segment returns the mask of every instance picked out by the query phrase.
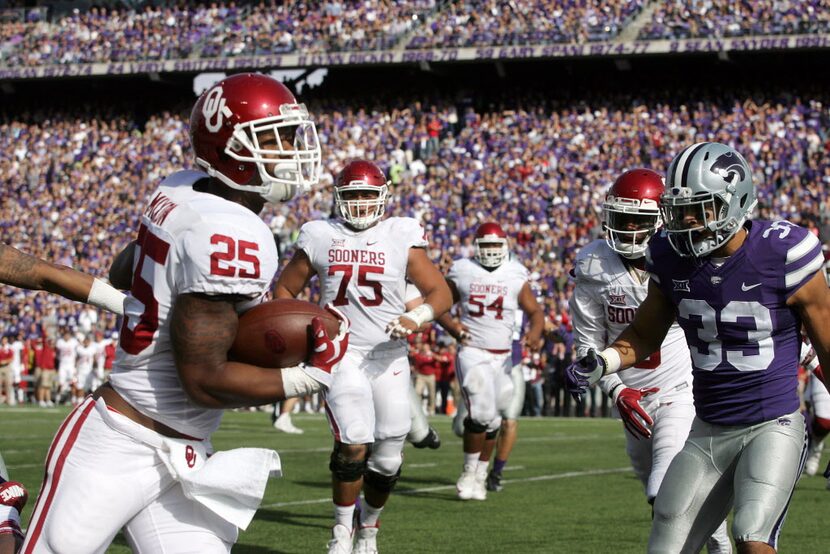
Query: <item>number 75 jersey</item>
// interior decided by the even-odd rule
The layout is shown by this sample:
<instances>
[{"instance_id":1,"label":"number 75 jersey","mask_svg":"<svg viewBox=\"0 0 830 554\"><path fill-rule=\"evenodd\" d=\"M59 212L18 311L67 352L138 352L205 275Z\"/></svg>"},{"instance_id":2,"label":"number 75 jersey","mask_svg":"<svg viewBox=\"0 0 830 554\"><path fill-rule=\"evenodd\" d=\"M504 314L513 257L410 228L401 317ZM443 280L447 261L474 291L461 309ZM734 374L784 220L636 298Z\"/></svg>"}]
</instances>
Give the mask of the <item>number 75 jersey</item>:
<instances>
[{"instance_id":1,"label":"number 75 jersey","mask_svg":"<svg viewBox=\"0 0 830 554\"><path fill-rule=\"evenodd\" d=\"M798 410L797 371L799 362L801 322L796 312L786 304L787 300L824 266L820 240L806 229L785 221L755 221L744 223L747 235L743 244L731 257L722 260L682 258L674 252L663 233L654 237L649 246L647 268L665 296L676 308L678 322L684 330L691 354L694 380L693 389L697 416L710 423L721 425L751 425L786 415Z\"/></svg>"},{"instance_id":2,"label":"number 75 jersey","mask_svg":"<svg viewBox=\"0 0 830 554\"><path fill-rule=\"evenodd\" d=\"M507 350L511 349L516 312L519 307L518 298L523 286L528 280L528 270L517 261L510 259L497 268L490 271L471 259L464 258L454 261L446 278L455 284L460 297L461 323L466 326L472 336L466 344L479 348L494 350Z\"/></svg>"},{"instance_id":3,"label":"number 75 jersey","mask_svg":"<svg viewBox=\"0 0 830 554\"><path fill-rule=\"evenodd\" d=\"M402 340L391 340L386 328L388 323L405 312L405 294L409 252L412 247L424 248L428 246L424 229L415 219L406 217L388 217L367 229L358 231L346 226L342 221L334 220L306 222L301 229L296 246L306 253L320 280L322 306L330 302L349 318L351 325L349 347L363 350L384 349L396 346L405 347L406 342Z\"/></svg>"}]
</instances>

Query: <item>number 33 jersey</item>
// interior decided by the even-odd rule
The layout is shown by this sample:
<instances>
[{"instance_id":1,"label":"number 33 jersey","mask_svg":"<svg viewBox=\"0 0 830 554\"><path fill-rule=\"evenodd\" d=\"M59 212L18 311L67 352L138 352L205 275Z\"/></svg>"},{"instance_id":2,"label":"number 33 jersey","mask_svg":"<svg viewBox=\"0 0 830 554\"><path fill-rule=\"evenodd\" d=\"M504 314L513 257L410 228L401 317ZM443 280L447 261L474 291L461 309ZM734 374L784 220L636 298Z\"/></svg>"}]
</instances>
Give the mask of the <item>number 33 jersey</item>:
<instances>
[{"instance_id":1,"label":"number 33 jersey","mask_svg":"<svg viewBox=\"0 0 830 554\"><path fill-rule=\"evenodd\" d=\"M193 184L208 175L194 171L180 171L169 176L151 197L142 215L136 243L131 291L125 302L125 312L116 359L110 379L113 386L127 401L142 413L182 433L200 438L210 435L220 423L222 410L201 408L191 403L181 385L175 364L170 333L170 318L175 300L179 294L233 295L251 300L239 302L238 310L261 300L269 288L277 268L278 260L273 236L266 224L249 209L214 195L193 190Z\"/></svg>"},{"instance_id":2,"label":"number 33 jersey","mask_svg":"<svg viewBox=\"0 0 830 554\"><path fill-rule=\"evenodd\" d=\"M643 282L629 271L620 256L609 247L604 239L598 239L587 245L578 252L574 268L575 287L569 302L569 309L573 322L575 347L578 358L584 356L589 348L604 349L632 322L639 306L648 294L648 279ZM625 386L633 388L659 387L664 393L684 382L690 382L692 370L684 333L675 322L670 328L659 350L635 366L617 374Z\"/></svg>"},{"instance_id":3,"label":"number 33 jersey","mask_svg":"<svg viewBox=\"0 0 830 554\"><path fill-rule=\"evenodd\" d=\"M527 268L511 258L492 271L484 268L475 260L464 258L454 261L446 278L454 283L460 296L461 322L469 330L471 337L465 344L479 348L494 350L509 350L512 345L512 338L516 312L519 307L518 298L521 291L528 278Z\"/></svg>"},{"instance_id":4,"label":"number 33 jersey","mask_svg":"<svg viewBox=\"0 0 830 554\"><path fill-rule=\"evenodd\" d=\"M415 219L404 217L388 217L370 228L360 231L354 230L337 220L313 221L303 224L296 245L306 253L320 280L322 306L330 302L347 316L351 323L349 346L362 350L381 349L397 346L404 347L406 342L402 340L391 341L386 329L387 324L405 312L405 295L409 248L418 247L426 248L428 244L424 229Z\"/></svg>"},{"instance_id":5,"label":"number 33 jersey","mask_svg":"<svg viewBox=\"0 0 830 554\"><path fill-rule=\"evenodd\" d=\"M785 221L750 221L745 224L747 239L734 255L722 260L707 258L700 260L680 257L672 249L664 234L656 235L650 243L647 268L665 296L676 306L677 320L685 332L692 359L694 382L694 396L697 415L706 422L721 425L748 425L771 420L798 410L797 380L800 346L800 321L796 313L786 305L787 300L823 266L823 256L819 239L806 229Z\"/></svg>"}]
</instances>

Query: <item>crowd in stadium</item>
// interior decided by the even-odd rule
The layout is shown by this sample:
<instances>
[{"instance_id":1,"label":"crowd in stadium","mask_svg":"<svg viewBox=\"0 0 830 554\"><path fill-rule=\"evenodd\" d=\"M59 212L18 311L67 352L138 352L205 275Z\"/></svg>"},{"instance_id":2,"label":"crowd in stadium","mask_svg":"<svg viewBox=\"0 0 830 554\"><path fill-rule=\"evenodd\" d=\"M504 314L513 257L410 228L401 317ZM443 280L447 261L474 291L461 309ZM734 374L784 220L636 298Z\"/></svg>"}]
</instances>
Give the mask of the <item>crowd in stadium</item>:
<instances>
[{"instance_id":1,"label":"crowd in stadium","mask_svg":"<svg viewBox=\"0 0 830 554\"><path fill-rule=\"evenodd\" d=\"M621 169L645 165L663 172L675 151L698 139L732 142L746 155L759 186L760 216L786 218L814 230L826 242L830 236L830 207L821 192L830 186L827 96L812 90L799 96L755 91L715 92L689 91L686 95L639 97L622 94L577 100L552 100L531 91L519 100L482 107L440 99L407 98L357 107L344 100L311 101L326 160L321 186L311 194L264 213L286 260L303 221L328 217L332 208L331 177L352 157L377 159L393 182L388 213L416 216L425 226L431 238L431 256L445 271L453 259L472 255L472 235L480 221L499 221L511 238L511 251L530 268L532 284L551 322L544 356L538 362L548 393L571 356L567 301L571 285L568 275L577 249L600 234L599 209L604 193ZM3 116L0 133L15 139L4 142L0 165L0 185L7 193L2 202L2 240L33 254L104 277L112 257L131 239L138 222L138 209L163 175L191 164L186 123L175 110L155 112L143 125L115 108L103 112L92 107L74 112L44 110ZM41 294L34 295L4 286L0 303L4 335L35 341L46 328L84 333L79 321L86 307ZM102 315L94 326L108 336L117 330L114 317ZM448 348L449 341L439 335L434 338L437 351ZM548 397L543 411L554 412Z\"/></svg>"},{"instance_id":2,"label":"crowd in stadium","mask_svg":"<svg viewBox=\"0 0 830 554\"><path fill-rule=\"evenodd\" d=\"M760 1L746 2L730 2L726 0L709 0L703 1L676 0L668 2L659 2L650 19L640 31L638 39L720 38L753 35L776 35L826 33L830 27L830 13L827 0L771 2Z\"/></svg>"},{"instance_id":3,"label":"crowd in stadium","mask_svg":"<svg viewBox=\"0 0 830 554\"><path fill-rule=\"evenodd\" d=\"M309 9L304 3L262 2L204 2L195 0L175 3L153 2L134 9L108 5L63 14L32 11L0 24L0 64L10 66L176 59L192 57L230 57L298 52L309 53L380 49L461 47L560 43L611 40L641 15L647 20L639 32L638 39L670 39L813 33L826 33L830 24L826 0L798 2L773 2L768 0L748 2L681 0L657 3L650 15L643 13L646 1L537 0L519 3L490 0L486 2L419 0L403 2L376 0L365 2L328 1L319 9Z\"/></svg>"}]
</instances>

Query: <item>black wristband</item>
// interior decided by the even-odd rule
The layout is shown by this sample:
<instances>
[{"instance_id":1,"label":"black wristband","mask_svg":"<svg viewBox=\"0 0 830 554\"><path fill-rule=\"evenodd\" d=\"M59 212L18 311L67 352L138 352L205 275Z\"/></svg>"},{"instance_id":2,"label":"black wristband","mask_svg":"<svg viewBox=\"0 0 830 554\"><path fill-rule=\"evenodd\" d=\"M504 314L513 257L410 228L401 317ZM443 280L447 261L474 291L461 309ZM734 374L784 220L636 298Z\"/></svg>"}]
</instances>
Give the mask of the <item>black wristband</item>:
<instances>
[{"instance_id":1,"label":"black wristband","mask_svg":"<svg viewBox=\"0 0 830 554\"><path fill-rule=\"evenodd\" d=\"M610 399L614 400L614 392L620 387L625 387L624 383L620 382L611 389L608 394Z\"/></svg>"}]
</instances>

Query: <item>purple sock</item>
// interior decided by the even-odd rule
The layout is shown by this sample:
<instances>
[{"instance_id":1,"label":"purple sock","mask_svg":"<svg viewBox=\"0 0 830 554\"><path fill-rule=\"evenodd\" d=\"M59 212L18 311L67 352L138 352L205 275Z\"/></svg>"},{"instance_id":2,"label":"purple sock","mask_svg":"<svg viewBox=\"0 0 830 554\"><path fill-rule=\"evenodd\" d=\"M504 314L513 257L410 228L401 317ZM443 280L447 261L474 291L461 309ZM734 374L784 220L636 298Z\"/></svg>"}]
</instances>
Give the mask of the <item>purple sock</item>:
<instances>
[{"instance_id":1,"label":"purple sock","mask_svg":"<svg viewBox=\"0 0 830 554\"><path fill-rule=\"evenodd\" d=\"M501 460L497 458L495 458L493 466L493 470L492 470L494 474L500 475L507 462L506 460Z\"/></svg>"}]
</instances>

